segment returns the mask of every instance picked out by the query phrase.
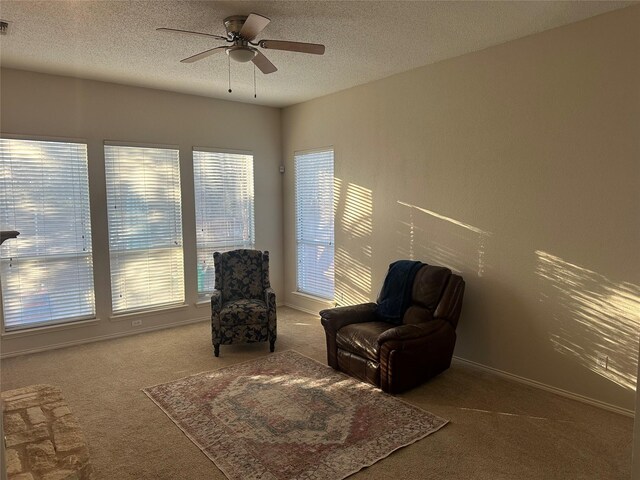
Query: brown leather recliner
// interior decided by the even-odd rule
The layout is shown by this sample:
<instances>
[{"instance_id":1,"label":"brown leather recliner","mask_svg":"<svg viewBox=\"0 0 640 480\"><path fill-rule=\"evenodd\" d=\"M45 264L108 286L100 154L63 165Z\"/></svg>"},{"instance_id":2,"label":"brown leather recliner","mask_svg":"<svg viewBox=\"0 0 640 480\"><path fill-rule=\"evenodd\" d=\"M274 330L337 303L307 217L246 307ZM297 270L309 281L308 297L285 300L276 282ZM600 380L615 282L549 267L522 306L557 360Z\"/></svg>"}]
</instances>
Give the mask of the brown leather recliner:
<instances>
[{"instance_id":1,"label":"brown leather recliner","mask_svg":"<svg viewBox=\"0 0 640 480\"><path fill-rule=\"evenodd\" d=\"M371 303L327 309L320 312L322 324L326 334L328 364L335 369L372 384L389 393L398 393L414 387L445 370L450 366L456 339L456 329L461 310L465 284L461 276L452 273L448 268L425 265L416 273L411 294L411 302L402 319L402 325L394 324L381 320L376 313L377 303Z\"/></svg>"}]
</instances>

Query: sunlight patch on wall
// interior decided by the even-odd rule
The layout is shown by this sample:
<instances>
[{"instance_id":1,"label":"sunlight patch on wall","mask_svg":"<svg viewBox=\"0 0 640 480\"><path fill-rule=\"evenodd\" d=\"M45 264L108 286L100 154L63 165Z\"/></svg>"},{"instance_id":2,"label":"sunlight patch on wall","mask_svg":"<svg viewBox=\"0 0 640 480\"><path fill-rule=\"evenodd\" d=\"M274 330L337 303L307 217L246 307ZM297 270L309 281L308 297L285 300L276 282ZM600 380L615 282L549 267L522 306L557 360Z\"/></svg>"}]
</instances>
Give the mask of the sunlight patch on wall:
<instances>
[{"instance_id":1,"label":"sunlight patch on wall","mask_svg":"<svg viewBox=\"0 0 640 480\"><path fill-rule=\"evenodd\" d=\"M348 305L361 303L369 301L371 293L371 273L372 251L371 239L373 227L372 223L373 203L372 190L353 183L343 183L341 179L335 178L334 185L336 243L339 247L335 251L335 299L338 305Z\"/></svg>"},{"instance_id":2,"label":"sunlight patch on wall","mask_svg":"<svg viewBox=\"0 0 640 480\"><path fill-rule=\"evenodd\" d=\"M336 294L335 299L338 305L352 305L367 302L369 301L371 292L371 269L370 264L371 254L371 250L370 246L364 246L359 253L370 260L366 262L354 258L350 252L343 248L336 248Z\"/></svg>"},{"instance_id":3,"label":"sunlight patch on wall","mask_svg":"<svg viewBox=\"0 0 640 480\"><path fill-rule=\"evenodd\" d=\"M402 208L399 216L397 233L399 237L398 248L398 253L404 258L420 260L430 264L446 266L457 272L475 271L479 277L483 275L487 267L485 254L487 242L492 233L455 219L415 205L398 200L397 204Z\"/></svg>"},{"instance_id":4,"label":"sunlight patch on wall","mask_svg":"<svg viewBox=\"0 0 640 480\"><path fill-rule=\"evenodd\" d=\"M333 189L334 196L333 198L334 214L334 218L337 219L338 217L337 213L338 211L338 205L341 198L342 190L342 180L339 178L334 176Z\"/></svg>"},{"instance_id":5,"label":"sunlight patch on wall","mask_svg":"<svg viewBox=\"0 0 640 480\"><path fill-rule=\"evenodd\" d=\"M541 292L541 301L561 306L553 317L556 328L549 332L549 338L556 351L572 357L585 367L627 389L635 390L637 378L637 357L640 326L640 288L636 285L626 282L617 283L596 272L568 262L558 257L543 251L536 251L537 260L536 273L545 283Z\"/></svg>"},{"instance_id":6,"label":"sunlight patch on wall","mask_svg":"<svg viewBox=\"0 0 640 480\"><path fill-rule=\"evenodd\" d=\"M365 188L354 184L348 184L346 192L344 206L341 219L341 229L350 235L355 238L370 238L372 231L372 194L371 190Z\"/></svg>"}]
</instances>

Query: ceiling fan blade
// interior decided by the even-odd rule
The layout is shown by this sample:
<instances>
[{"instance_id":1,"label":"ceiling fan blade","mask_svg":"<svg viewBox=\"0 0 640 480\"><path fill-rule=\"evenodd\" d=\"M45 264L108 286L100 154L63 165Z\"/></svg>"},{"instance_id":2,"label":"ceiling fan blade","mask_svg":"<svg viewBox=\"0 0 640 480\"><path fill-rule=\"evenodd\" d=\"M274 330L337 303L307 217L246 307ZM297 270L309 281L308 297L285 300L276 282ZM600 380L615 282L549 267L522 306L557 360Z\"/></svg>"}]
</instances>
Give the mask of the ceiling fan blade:
<instances>
[{"instance_id":1,"label":"ceiling fan blade","mask_svg":"<svg viewBox=\"0 0 640 480\"><path fill-rule=\"evenodd\" d=\"M270 19L261 15L255 13L251 13L247 18L244 23L239 33L242 38L248 41L252 40L270 23Z\"/></svg>"},{"instance_id":2,"label":"ceiling fan blade","mask_svg":"<svg viewBox=\"0 0 640 480\"><path fill-rule=\"evenodd\" d=\"M270 49L281 50L312 54L323 55L325 51L325 46L321 44L314 44L310 43L296 42L273 40L263 40L259 42L259 46L266 49Z\"/></svg>"},{"instance_id":3,"label":"ceiling fan blade","mask_svg":"<svg viewBox=\"0 0 640 480\"><path fill-rule=\"evenodd\" d=\"M251 61L265 74L269 74L278 70L262 53L258 51L256 55Z\"/></svg>"},{"instance_id":4,"label":"ceiling fan blade","mask_svg":"<svg viewBox=\"0 0 640 480\"><path fill-rule=\"evenodd\" d=\"M210 34L206 33L190 31L186 30L167 28L156 28L157 31L173 33L179 33L206 37L219 39L220 40L227 40L227 38L219 35Z\"/></svg>"},{"instance_id":5,"label":"ceiling fan blade","mask_svg":"<svg viewBox=\"0 0 640 480\"><path fill-rule=\"evenodd\" d=\"M199 60L203 59L214 54L222 52L226 50L227 46L219 46L221 47L216 47L202 52L187 58L181 60L180 63L192 63Z\"/></svg>"}]
</instances>

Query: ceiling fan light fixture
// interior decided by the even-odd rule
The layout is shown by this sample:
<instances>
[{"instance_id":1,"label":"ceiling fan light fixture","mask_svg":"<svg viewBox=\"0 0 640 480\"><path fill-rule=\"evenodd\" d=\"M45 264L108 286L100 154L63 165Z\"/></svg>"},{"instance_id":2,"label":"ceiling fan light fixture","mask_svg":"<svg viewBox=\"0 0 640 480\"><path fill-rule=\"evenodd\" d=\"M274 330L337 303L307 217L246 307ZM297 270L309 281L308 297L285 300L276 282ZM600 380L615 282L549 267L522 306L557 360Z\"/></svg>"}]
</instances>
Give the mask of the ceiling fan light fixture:
<instances>
[{"instance_id":1,"label":"ceiling fan light fixture","mask_svg":"<svg viewBox=\"0 0 640 480\"><path fill-rule=\"evenodd\" d=\"M269 18L256 13L251 13L247 16L241 15L230 16L224 19L224 23L226 31L226 36L194 31L162 27L157 29L158 31L207 37L222 40L233 45L221 45L180 60L181 63L194 63L215 54L226 52L229 61L244 63L251 61L254 63L254 73L256 68L264 74L271 74L278 70L258 48L296 52L308 54L323 55L325 51L325 46L321 44L275 40L255 40L270 22Z\"/></svg>"},{"instance_id":2,"label":"ceiling fan light fixture","mask_svg":"<svg viewBox=\"0 0 640 480\"><path fill-rule=\"evenodd\" d=\"M250 47L246 46L234 46L236 47L231 47L226 50L227 55L233 60L237 62L244 63L251 61L255 56L257 52L256 50Z\"/></svg>"}]
</instances>

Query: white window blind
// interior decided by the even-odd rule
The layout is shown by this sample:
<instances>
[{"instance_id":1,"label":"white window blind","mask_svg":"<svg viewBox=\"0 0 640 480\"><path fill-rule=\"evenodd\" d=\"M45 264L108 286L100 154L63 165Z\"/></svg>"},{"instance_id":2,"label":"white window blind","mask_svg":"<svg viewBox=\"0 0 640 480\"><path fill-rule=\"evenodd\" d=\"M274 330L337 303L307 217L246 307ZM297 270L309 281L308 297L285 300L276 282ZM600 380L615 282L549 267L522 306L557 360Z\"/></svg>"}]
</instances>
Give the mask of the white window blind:
<instances>
[{"instance_id":1,"label":"white window blind","mask_svg":"<svg viewBox=\"0 0 640 480\"><path fill-rule=\"evenodd\" d=\"M334 223L333 200L333 169L334 159L332 150L296 153L294 158L295 164L297 259L297 288L300 292L327 299L333 299L334 293Z\"/></svg>"},{"instance_id":2,"label":"white window blind","mask_svg":"<svg viewBox=\"0 0 640 480\"><path fill-rule=\"evenodd\" d=\"M181 211L181 190L179 164L179 153L177 149L105 145L105 165L106 175L112 298L113 313L121 313L183 303L184 299L183 246Z\"/></svg>"},{"instance_id":3,"label":"white window blind","mask_svg":"<svg viewBox=\"0 0 640 480\"><path fill-rule=\"evenodd\" d=\"M0 142L0 230L19 230L20 237L5 242L0 248L0 263L4 325L6 331L95 317L88 181L87 148L85 144L77 143L22 140L2 138Z\"/></svg>"},{"instance_id":4,"label":"white window blind","mask_svg":"<svg viewBox=\"0 0 640 480\"><path fill-rule=\"evenodd\" d=\"M254 248L254 197L253 156L249 154L219 152L194 149L193 156L196 215L198 274L198 292L202 297L214 290L214 275L213 254L216 250L221 252L241 248Z\"/></svg>"}]
</instances>

